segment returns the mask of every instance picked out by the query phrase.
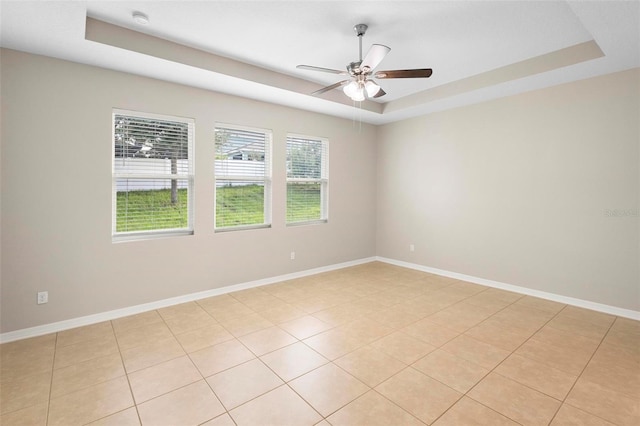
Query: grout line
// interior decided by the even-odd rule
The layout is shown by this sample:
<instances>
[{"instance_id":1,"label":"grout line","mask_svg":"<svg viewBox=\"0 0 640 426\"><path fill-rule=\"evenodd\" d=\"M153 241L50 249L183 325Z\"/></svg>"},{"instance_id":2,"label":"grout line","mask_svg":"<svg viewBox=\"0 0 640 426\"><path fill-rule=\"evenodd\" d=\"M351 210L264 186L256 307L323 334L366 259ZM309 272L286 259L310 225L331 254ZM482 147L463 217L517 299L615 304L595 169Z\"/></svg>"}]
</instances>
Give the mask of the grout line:
<instances>
[{"instance_id":1,"label":"grout line","mask_svg":"<svg viewBox=\"0 0 640 426\"><path fill-rule=\"evenodd\" d=\"M55 367L55 363L57 351L57 344L59 333L55 332L54 347L53 345L54 352L52 361L51 372L50 386L49 388L47 404L47 411L45 424L48 425L49 423L49 418L51 405L53 386L54 373Z\"/></svg>"},{"instance_id":2,"label":"grout line","mask_svg":"<svg viewBox=\"0 0 640 426\"><path fill-rule=\"evenodd\" d=\"M604 341L607 335L613 326L613 325L618 317L611 322L606 332L601 339L596 348L591 355L588 361L587 361L571 387L561 402L562 403L552 418L551 421L556 417L560 409L566 402L567 397L569 396L582 376L582 375L589 365L600 347ZM587 413L595 416L601 419L601 417L597 415L590 412Z\"/></svg>"},{"instance_id":3,"label":"grout line","mask_svg":"<svg viewBox=\"0 0 640 426\"><path fill-rule=\"evenodd\" d=\"M114 326L112 321L109 321L114 338L117 346L121 364L128 384L131 397L133 404L134 409L135 407L137 418L142 426L142 421L138 409L138 405L135 398L127 370L125 365L120 346Z\"/></svg>"}]
</instances>

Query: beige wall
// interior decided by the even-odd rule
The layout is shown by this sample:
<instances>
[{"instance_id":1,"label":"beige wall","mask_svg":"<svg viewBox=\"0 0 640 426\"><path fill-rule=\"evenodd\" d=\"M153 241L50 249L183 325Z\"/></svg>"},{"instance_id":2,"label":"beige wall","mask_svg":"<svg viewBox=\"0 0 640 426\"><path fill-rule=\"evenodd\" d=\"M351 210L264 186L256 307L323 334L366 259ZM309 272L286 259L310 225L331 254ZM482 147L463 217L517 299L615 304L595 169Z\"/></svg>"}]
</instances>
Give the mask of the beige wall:
<instances>
[{"instance_id":1,"label":"beige wall","mask_svg":"<svg viewBox=\"0 0 640 426\"><path fill-rule=\"evenodd\" d=\"M632 310L640 310L639 195L640 191L639 152L640 130L640 73L637 69L381 126L378 132L377 254L384 257ZM606 210L630 210L627 217L607 217ZM415 252L409 252L409 244L415 244Z\"/></svg>"},{"instance_id":2,"label":"beige wall","mask_svg":"<svg viewBox=\"0 0 640 426\"><path fill-rule=\"evenodd\" d=\"M131 75L3 49L1 57L2 118L2 195L1 332L6 332L244 282L370 257L375 254L375 126L354 126L352 121L253 101ZM111 237L111 115L112 107L195 118L196 123L195 236L112 244ZM273 130L273 228L213 234L213 124L217 121ZM285 137L287 132L325 137L330 141L329 223L322 225L285 227ZM36 306L36 292L49 290L49 304ZM291 250L296 250L296 261L289 260Z\"/></svg>"}]
</instances>

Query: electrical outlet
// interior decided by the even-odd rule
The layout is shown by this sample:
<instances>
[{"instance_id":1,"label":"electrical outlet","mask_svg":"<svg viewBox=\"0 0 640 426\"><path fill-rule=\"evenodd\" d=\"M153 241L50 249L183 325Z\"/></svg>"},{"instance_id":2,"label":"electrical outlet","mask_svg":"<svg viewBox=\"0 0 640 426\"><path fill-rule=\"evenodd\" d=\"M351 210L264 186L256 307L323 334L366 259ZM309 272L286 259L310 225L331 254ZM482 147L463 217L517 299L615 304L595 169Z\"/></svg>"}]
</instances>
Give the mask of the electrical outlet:
<instances>
[{"instance_id":1,"label":"electrical outlet","mask_svg":"<svg viewBox=\"0 0 640 426\"><path fill-rule=\"evenodd\" d=\"M48 303L48 291L37 292L37 304L43 304Z\"/></svg>"},{"instance_id":2,"label":"electrical outlet","mask_svg":"<svg viewBox=\"0 0 640 426\"><path fill-rule=\"evenodd\" d=\"M295 260L295 255L296 257L295 251L292 251L290 254L290 258L291 260Z\"/></svg>"},{"instance_id":3,"label":"electrical outlet","mask_svg":"<svg viewBox=\"0 0 640 426\"><path fill-rule=\"evenodd\" d=\"M415 250L415 248L414 244L410 244L409 246L409 250L412 252L416 251Z\"/></svg>"}]
</instances>

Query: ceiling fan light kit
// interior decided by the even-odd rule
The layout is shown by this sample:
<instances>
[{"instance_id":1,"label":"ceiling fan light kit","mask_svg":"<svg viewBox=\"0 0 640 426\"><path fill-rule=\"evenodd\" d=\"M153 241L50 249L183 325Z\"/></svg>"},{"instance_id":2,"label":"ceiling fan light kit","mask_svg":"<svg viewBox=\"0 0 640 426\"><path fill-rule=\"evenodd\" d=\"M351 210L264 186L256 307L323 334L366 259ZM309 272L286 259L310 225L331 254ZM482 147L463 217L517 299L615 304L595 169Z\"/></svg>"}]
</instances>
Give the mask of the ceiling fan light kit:
<instances>
[{"instance_id":1,"label":"ceiling fan light kit","mask_svg":"<svg viewBox=\"0 0 640 426\"><path fill-rule=\"evenodd\" d=\"M431 68L417 69L379 71L372 75L375 69L390 51L389 47L374 43L363 60L362 53L362 38L369 27L365 24L354 25L354 29L359 41L359 60L348 64L345 71L307 65L299 65L295 68L342 75L349 75L351 79L338 82L315 91L311 95L318 95L343 86L343 92L356 103L367 99L379 98L387 93L373 80L373 77L380 79L399 78L427 78L431 76L432 72Z\"/></svg>"}]
</instances>

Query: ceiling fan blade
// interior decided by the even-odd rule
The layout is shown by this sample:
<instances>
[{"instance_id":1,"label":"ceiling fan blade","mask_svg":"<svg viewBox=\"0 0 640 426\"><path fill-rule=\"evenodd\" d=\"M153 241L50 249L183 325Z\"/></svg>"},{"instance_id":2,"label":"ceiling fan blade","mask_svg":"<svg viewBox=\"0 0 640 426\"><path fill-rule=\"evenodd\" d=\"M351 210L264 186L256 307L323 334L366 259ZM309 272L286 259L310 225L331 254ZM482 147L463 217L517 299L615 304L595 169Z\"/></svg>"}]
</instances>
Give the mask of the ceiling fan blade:
<instances>
[{"instance_id":1,"label":"ceiling fan blade","mask_svg":"<svg viewBox=\"0 0 640 426\"><path fill-rule=\"evenodd\" d=\"M376 68L379 64L390 51L391 49L386 46L378 44L373 44L360 65L361 70L366 68L370 71Z\"/></svg>"},{"instance_id":2,"label":"ceiling fan blade","mask_svg":"<svg viewBox=\"0 0 640 426\"><path fill-rule=\"evenodd\" d=\"M329 73L342 75L346 75L349 74L345 71L337 70L326 68L313 66L305 65L297 65L296 68L299 69L324 72Z\"/></svg>"},{"instance_id":3,"label":"ceiling fan blade","mask_svg":"<svg viewBox=\"0 0 640 426\"><path fill-rule=\"evenodd\" d=\"M387 78L429 78L432 74L432 69L429 68L425 69L396 70L379 71L374 74L375 78L383 79Z\"/></svg>"},{"instance_id":4,"label":"ceiling fan blade","mask_svg":"<svg viewBox=\"0 0 640 426\"><path fill-rule=\"evenodd\" d=\"M338 82L329 86L327 86L316 91L310 94L313 95L318 95L329 91L339 87L348 83L351 80L344 80L339 82Z\"/></svg>"},{"instance_id":5,"label":"ceiling fan blade","mask_svg":"<svg viewBox=\"0 0 640 426\"><path fill-rule=\"evenodd\" d=\"M372 97L374 98L379 98L387 94L386 93L381 87L380 90L376 93L377 94Z\"/></svg>"}]
</instances>

